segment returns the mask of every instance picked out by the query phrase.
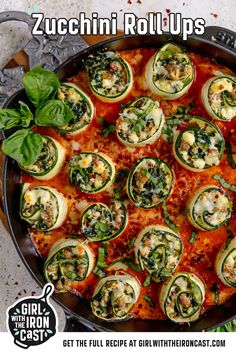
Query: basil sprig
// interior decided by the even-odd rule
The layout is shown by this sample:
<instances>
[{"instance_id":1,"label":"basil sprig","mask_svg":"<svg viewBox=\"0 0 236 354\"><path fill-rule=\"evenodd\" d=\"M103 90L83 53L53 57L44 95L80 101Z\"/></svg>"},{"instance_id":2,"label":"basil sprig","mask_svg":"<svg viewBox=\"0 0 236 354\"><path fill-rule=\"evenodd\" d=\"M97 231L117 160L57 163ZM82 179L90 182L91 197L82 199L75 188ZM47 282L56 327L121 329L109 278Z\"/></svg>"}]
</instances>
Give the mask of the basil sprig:
<instances>
[{"instance_id":1,"label":"basil sprig","mask_svg":"<svg viewBox=\"0 0 236 354\"><path fill-rule=\"evenodd\" d=\"M9 137L3 141L2 148L3 152L18 162L21 166L28 166L34 163L37 159L43 147L43 141L42 137L39 133L35 133L29 129L22 129L17 131Z\"/></svg>"},{"instance_id":2,"label":"basil sprig","mask_svg":"<svg viewBox=\"0 0 236 354\"><path fill-rule=\"evenodd\" d=\"M33 133L29 127L35 125L42 126L50 126L55 127L67 125L74 116L73 112L67 104L59 100L54 99L58 90L60 83L55 73L46 70L38 66L26 73L23 78L23 84L27 95L29 99L34 105L36 109L35 118L29 107L26 103L19 101L19 108L11 109L4 109L0 110L0 130L7 130L16 127L30 129L22 129L17 131L3 142L2 149L4 153L17 161L21 166L28 166L34 163L37 159L43 147L43 143L42 136L38 133Z\"/></svg>"}]
</instances>

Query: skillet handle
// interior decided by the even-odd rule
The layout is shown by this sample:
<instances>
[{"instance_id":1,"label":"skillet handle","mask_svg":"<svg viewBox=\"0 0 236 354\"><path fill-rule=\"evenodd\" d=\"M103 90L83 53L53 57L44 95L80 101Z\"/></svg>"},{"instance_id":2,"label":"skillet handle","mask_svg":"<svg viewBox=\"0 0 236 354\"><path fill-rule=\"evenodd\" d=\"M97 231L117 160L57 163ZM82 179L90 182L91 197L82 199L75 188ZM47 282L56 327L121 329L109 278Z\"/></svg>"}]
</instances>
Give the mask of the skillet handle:
<instances>
[{"instance_id":1,"label":"skillet handle","mask_svg":"<svg viewBox=\"0 0 236 354\"><path fill-rule=\"evenodd\" d=\"M203 37L228 49L235 53L236 53L236 33L228 29L222 27L216 26L207 26L205 30Z\"/></svg>"},{"instance_id":2,"label":"skillet handle","mask_svg":"<svg viewBox=\"0 0 236 354\"><path fill-rule=\"evenodd\" d=\"M64 330L64 332L95 332L99 330L93 326L89 323L83 323L76 318L70 315L66 314L66 322Z\"/></svg>"},{"instance_id":3,"label":"skillet handle","mask_svg":"<svg viewBox=\"0 0 236 354\"><path fill-rule=\"evenodd\" d=\"M80 51L88 47L87 43L79 36L74 36L67 34L63 36L57 35L48 35L45 33L35 36L24 46L24 51L28 57L29 63L29 69L31 69L37 65L40 65L48 70L54 70L63 62L70 57L76 54ZM0 108L2 108L10 96L19 91L22 87L22 77L25 73L25 69L22 65L14 68L5 68L0 71ZM7 21L21 21L27 23L29 30L32 31L35 21L31 16L24 12L18 11L8 11L0 13L0 24ZM44 31L43 25L42 23L40 28Z\"/></svg>"}]
</instances>

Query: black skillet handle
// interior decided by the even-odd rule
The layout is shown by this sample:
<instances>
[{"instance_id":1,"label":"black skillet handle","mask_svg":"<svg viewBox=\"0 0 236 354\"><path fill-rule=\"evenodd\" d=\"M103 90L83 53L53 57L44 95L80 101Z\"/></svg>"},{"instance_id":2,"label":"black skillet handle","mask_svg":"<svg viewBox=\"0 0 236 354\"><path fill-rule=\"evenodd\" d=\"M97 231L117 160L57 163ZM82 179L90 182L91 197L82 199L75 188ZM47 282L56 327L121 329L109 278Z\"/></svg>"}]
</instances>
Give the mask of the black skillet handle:
<instances>
[{"instance_id":1,"label":"black skillet handle","mask_svg":"<svg viewBox=\"0 0 236 354\"><path fill-rule=\"evenodd\" d=\"M66 313L66 322L64 330L64 332L97 332L98 330L98 328L97 328L90 323L87 323L85 324L80 321L76 318L70 315L67 315Z\"/></svg>"},{"instance_id":2,"label":"black skillet handle","mask_svg":"<svg viewBox=\"0 0 236 354\"><path fill-rule=\"evenodd\" d=\"M37 65L40 65L48 70L54 70L64 61L88 46L86 42L79 36L74 36L67 34L63 36L57 35L48 35L44 33L41 35L34 36L26 45L24 49L25 53L28 55L29 63L29 68L31 69ZM22 77L24 74L24 69L22 65L15 68L7 68L0 70L0 108L2 108L10 96L19 91L22 87ZM15 11L8 11L0 13L0 24L7 21L21 21L27 23L28 27L31 33L35 20L25 12ZM44 32L43 23L40 27Z\"/></svg>"},{"instance_id":3,"label":"black skillet handle","mask_svg":"<svg viewBox=\"0 0 236 354\"><path fill-rule=\"evenodd\" d=\"M236 33L232 31L222 27L216 26L207 26L203 37L211 41L220 45L225 48L230 50L236 53Z\"/></svg>"}]
</instances>

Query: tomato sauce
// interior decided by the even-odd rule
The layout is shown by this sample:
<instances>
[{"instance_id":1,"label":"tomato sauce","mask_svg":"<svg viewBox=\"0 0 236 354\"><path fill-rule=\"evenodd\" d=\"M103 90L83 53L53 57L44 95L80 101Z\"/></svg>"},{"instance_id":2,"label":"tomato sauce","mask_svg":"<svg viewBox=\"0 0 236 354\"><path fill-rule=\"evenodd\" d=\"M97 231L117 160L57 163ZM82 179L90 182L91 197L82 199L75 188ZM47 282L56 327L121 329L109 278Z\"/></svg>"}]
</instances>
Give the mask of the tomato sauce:
<instances>
[{"instance_id":1,"label":"tomato sauce","mask_svg":"<svg viewBox=\"0 0 236 354\"><path fill-rule=\"evenodd\" d=\"M98 193L94 195L90 195L83 193L69 182L68 173L68 164L71 158L75 153L83 151L93 151L104 152L112 158L116 166L116 171L127 168L129 171L139 159L145 156L157 157L166 162L174 171L174 183L173 192L167 200L167 207L170 216L178 227L183 243L184 248L182 258L175 272L186 271L199 275L205 284L206 296L203 306L203 312L216 305L215 297L212 291L213 284L217 284L219 291L219 304L223 303L236 293L236 289L228 287L221 282L217 276L214 269L215 258L219 249L226 241L226 227L222 226L217 230L209 232L198 232L196 241L192 244L189 241L193 228L188 221L186 213L186 202L196 189L205 184L220 185L212 178L216 174L221 174L229 183L236 184L236 169L233 170L229 164L225 155L219 165L200 173L190 172L178 164L173 155L172 145L160 138L154 143L143 148L128 149L117 140L115 133L111 133L108 137L104 137L101 132L102 127L97 118L101 117L114 124L120 111L120 103L113 104L101 102L90 91L86 72L81 70L78 74L69 79L87 92L95 105L96 111L92 124L82 133L72 137L61 137L59 133L52 128L36 128L39 132L56 138L66 149L66 163L60 174L48 181L39 181L25 174L22 175L22 182L31 182L34 186L41 185L47 185L55 188L66 196L68 200L68 216L63 226L50 232L30 231L32 239L39 253L46 258L52 244L58 239L70 235L81 236L80 226L81 212L78 208L78 203L84 200L91 202L97 201L107 203L111 197L108 192ZM142 95L146 95L159 101L165 115L169 116L176 113L178 106L187 107L190 102L194 102L194 106L188 114L201 116L206 119L212 120L203 107L200 96L202 86L213 74L216 69L228 74L233 74L230 70L221 66L209 59L194 53L188 53L195 69L195 80L187 94L177 100L167 101L151 93L145 86L144 73L145 64L155 51L155 49L134 49L118 53L129 62L134 72L134 86L129 95L121 103L127 102ZM108 255L105 260L108 264L117 259L134 256L133 248L129 249L128 245L131 239L139 233L143 227L153 224L165 224L164 218L161 206L148 210L136 208L126 197L129 222L125 231L115 239L108 242ZM159 295L162 284L152 282L147 288L142 287L139 299L131 311L133 317L145 319L165 319L159 305ZM92 296L94 288L99 279L95 274L91 273L85 281L75 284L73 291L89 300ZM235 141L236 118L230 122L213 121L221 130L226 140ZM234 203L234 208L230 223L232 231L236 234L236 213L235 208L236 198L235 194L227 190ZM142 285L148 273L136 272L129 267L129 272L137 277ZM90 243L89 245L97 256L97 250L101 243ZM145 295L149 296L153 302L153 306L145 300Z\"/></svg>"}]
</instances>

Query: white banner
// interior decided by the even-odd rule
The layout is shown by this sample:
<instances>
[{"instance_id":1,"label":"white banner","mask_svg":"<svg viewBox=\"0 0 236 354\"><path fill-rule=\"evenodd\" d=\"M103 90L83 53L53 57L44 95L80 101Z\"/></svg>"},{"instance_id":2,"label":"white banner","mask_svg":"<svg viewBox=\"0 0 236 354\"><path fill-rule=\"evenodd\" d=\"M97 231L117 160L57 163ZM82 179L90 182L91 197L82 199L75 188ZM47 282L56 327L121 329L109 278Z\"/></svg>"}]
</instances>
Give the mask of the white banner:
<instances>
[{"instance_id":1,"label":"white banner","mask_svg":"<svg viewBox=\"0 0 236 354\"><path fill-rule=\"evenodd\" d=\"M47 342L37 346L32 346L27 349L28 353L42 354L42 351L52 354L53 353L59 354L74 353L89 354L96 351L96 354L112 353L113 354L129 354L156 353L160 354L165 353L172 354L193 354L205 353L203 354L231 353L235 352L236 344L236 333L183 333L159 333L161 332L143 333L139 332L119 333L112 332L108 333L102 332L81 332L71 333L60 332L48 340ZM13 336L9 333L0 333L0 339L1 345L0 350L1 354L9 353L14 354L22 353L26 350L17 346L14 342Z\"/></svg>"}]
</instances>

